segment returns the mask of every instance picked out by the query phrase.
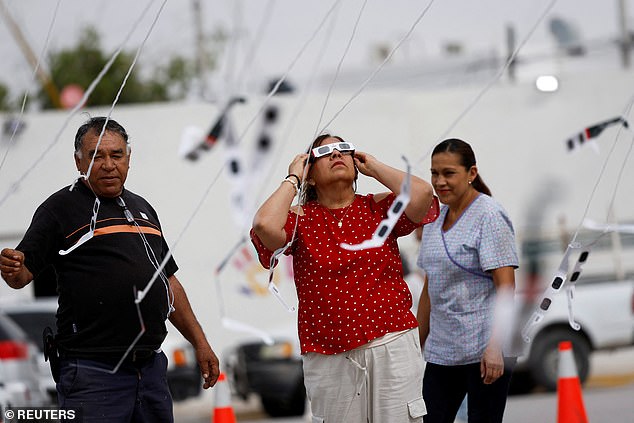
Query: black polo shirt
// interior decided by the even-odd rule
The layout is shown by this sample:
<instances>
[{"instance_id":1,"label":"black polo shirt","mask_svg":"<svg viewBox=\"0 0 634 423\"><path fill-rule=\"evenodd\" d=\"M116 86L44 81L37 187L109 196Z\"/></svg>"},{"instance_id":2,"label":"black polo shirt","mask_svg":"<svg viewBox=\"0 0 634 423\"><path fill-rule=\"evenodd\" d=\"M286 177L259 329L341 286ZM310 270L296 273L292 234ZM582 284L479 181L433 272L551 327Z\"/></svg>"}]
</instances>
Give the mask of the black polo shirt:
<instances>
[{"instance_id":1,"label":"black polo shirt","mask_svg":"<svg viewBox=\"0 0 634 423\"><path fill-rule=\"evenodd\" d=\"M139 334L143 324L146 330L134 348L150 350L159 348L167 333L165 325L168 309L168 291L160 277L156 279L146 296L139 304L135 304L135 290L143 291L168 252L168 247L163 236L157 214L150 204L141 197L125 189L121 196L134 219L134 223L129 222L121 205L113 198L101 198L93 238L66 255L60 255L59 251L68 249L89 231L96 196L81 181L71 191L66 187L50 196L36 211L30 226L17 248L25 253L26 265L35 278L49 266L53 267L57 276L57 289L59 296L57 319L59 345L67 354L80 357L120 357ZM174 274L178 268L174 260L170 258L163 271L166 279Z\"/></svg>"}]
</instances>

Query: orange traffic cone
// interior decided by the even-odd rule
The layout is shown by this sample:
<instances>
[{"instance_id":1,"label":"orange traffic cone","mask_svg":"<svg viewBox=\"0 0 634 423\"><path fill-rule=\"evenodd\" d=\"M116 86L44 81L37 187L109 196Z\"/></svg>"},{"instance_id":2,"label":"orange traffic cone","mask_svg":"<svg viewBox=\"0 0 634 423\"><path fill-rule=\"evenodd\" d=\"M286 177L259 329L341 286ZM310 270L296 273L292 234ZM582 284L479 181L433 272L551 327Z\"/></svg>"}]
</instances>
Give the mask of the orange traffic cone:
<instances>
[{"instance_id":1,"label":"orange traffic cone","mask_svg":"<svg viewBox=\"0 0 634 423\"><path fill-rule=\"evenodd\" d=\"M558 389L558 423L588 423L588 420L583 402L581 387L576 368L571 341L562 341L559 345Z\"/></svg>"},{"instance_id":2,"label":"orange traffic cone","mask_svg":"<svg viewBox=\"0 0 634 423\"><path fill-rule=\"evenodd\" d=\"M231 403L231 394L227 379L225 374L221 372L215 386L215 399L214 410L212 418L212 423L235 423L237 422Z\"/></svg>"}]
</instances>

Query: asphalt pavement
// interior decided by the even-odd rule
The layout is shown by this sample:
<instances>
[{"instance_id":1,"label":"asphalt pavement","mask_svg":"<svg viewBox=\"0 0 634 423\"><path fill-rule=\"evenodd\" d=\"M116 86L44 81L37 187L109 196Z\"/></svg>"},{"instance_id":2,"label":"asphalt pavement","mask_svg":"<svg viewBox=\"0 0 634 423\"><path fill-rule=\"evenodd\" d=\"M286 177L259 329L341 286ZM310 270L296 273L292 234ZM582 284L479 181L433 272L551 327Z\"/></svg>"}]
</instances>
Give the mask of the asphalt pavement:
<instances>
[{"instance_id":1,"label":"asphalt pavement","mask_svg":"<svg viewBox=\"0 0 634 423\"><path fill-rule=\"evenodd\" d=\"M583 398L589 421L596 422L634 423L634 351L634 347L631 348L593 354L591 365L591 374L583 390ZM511 396L508 401L504 421L510 423L557 422L557 393L536 392L531 394ZM175 404L175 421L179 423L207 423L212 422L215 391L211 389L204 392L199 397ZM261 410L258 398L253 397L246 401L242 401L238 398L233 398L232 404L238 423L306 423L311 421L307 416L299 417L271 419Z\"/></svg>"}]
</instances>

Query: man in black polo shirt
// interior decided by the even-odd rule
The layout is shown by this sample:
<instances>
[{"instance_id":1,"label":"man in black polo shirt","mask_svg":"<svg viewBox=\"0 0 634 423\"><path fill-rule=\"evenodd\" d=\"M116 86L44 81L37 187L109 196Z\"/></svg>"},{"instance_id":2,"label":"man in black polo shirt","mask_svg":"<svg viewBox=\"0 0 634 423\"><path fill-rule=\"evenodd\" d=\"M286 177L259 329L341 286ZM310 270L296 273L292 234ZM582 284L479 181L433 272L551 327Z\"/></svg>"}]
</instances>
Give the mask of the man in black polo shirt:
<instances>
[{"instance_id":1,"label":"man in black polo shirt","mask_svg":"<svg viewBox=\"0 0 634 423\"><path fill-rule=\"evenodd\" d=\"M57 389L60 408L80 408L85 422L173 422L172 403L165 376L167 360L160 347L167 333L165 323L167 317L194 347L206 389L214 385L219 375L219 363L192 310L184 290L175 275L178 268L171 256L161 271L155 276L168 252L157 214L148 201L124 188L130 161L130 147L125 129L113 120L96 116L79 128L75 138L75 162L80 174L89 176L55 193L39 206L23 239L15 249L4 248L0 255L0 272L7 284L16 289L23 287L52 267L56 275L59 298L56 341L61 359ZM98 138L105 124L105 131L100 143Z\"/></svg>"}]
</instances>

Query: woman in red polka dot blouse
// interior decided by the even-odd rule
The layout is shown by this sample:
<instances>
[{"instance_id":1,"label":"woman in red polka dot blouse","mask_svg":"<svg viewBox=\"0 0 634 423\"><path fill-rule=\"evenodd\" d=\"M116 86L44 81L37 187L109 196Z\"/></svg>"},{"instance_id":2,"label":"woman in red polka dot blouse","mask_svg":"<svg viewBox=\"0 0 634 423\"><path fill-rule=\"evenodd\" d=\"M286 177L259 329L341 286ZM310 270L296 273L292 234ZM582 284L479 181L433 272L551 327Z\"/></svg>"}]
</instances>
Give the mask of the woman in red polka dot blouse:
<instances>
[{"instance_id":1,"label":"woman in red polka dot blouse","mask_svg":"<svg viewBox=\"0 0 634 423\"><path fill-rule=\"evenodd\" d=\"M335 136L321 135L314 141L310 153L297 155L289 166L289 175L263 204L255 215L251 237L263 265L268 268L272 252L293 241L285 253L292 254L296 288L299 302L298 324L306 387L315 421L338 422L422 422L425 406L422 397L422 362L416 317L409 311L413 300L403 277L397 238L438 217L439 205L428 183L415 176L411 177L410 202L382 246L356 251L342 249L340 243L358 244L371 237L381 221L386 218L406 174L379 161L369 154L354 150L354 146ZM356 181L359 173L377 180L390 191L384 193L356 195ZM290 206L301 185L306 185L299 206ZM306 179L302 180L306 164Z\"/></svg>"}]
</instances>

